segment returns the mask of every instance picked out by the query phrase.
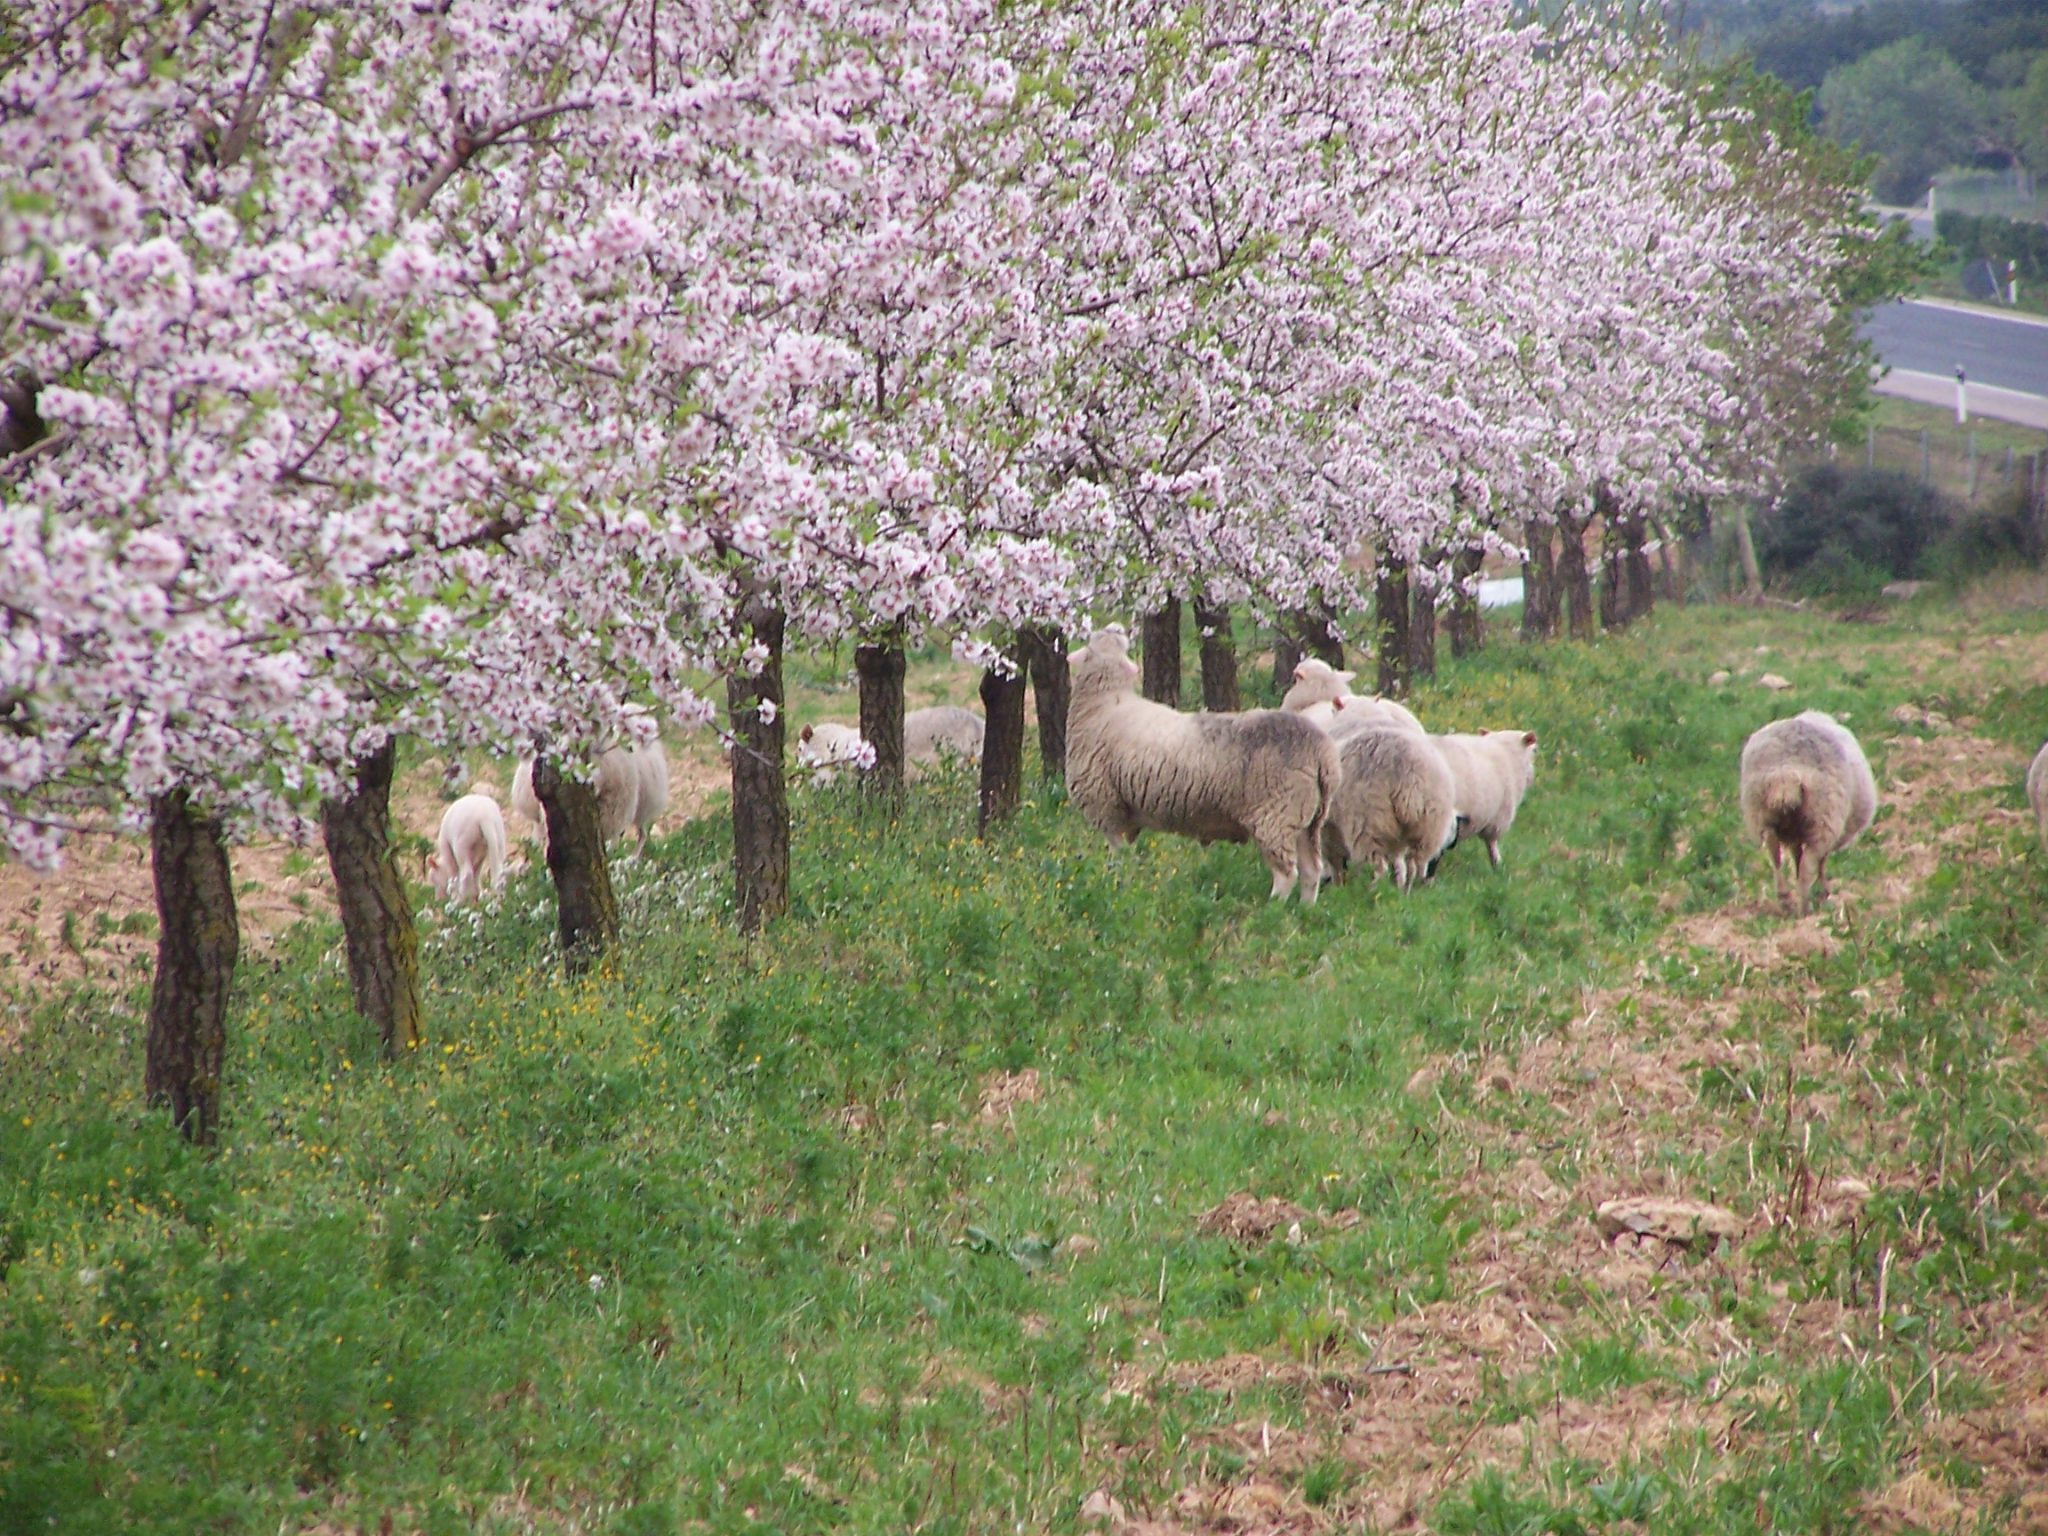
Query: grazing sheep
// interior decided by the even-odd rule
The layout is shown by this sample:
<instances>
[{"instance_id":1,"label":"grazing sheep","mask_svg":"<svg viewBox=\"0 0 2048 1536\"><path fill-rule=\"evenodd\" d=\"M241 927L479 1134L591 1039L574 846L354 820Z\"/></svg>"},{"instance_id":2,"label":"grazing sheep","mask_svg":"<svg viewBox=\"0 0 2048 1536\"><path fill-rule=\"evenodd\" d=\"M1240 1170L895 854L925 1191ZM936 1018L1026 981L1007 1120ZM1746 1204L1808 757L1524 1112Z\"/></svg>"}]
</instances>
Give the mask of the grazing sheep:
<instances>
[{"instance_id":1,"label":"grazing sheep","mask_svg":"<svg viewBox=\"0 0 2048 1536\"><path fill-rule=\"evenodd\" d=\"M1283 899L1298 885L1304 905L1314 903L1321 883L1321 834L1339 778L1337 748L1324 733L1288 711L1184 714L1139 697L1134 688L1141 669L1129 660L1126 636L1106 630L1073 654L1067 762L1070 800L1114 844L1131 842L1145 828L1176 833L1204 841L1253 841L1273 874L1272 898Z\"/></svg>"},{"instance_id":2,"label":"grazing sheep","mask_svg":"<svg viewBox=\"0 0 2048 1536\"><path fill-rule=\"evenodd\" d=\"M1477 733L1437 735L1429 737L1448 769L1454 784L1459 837L1477 836L1485 843L1492 865L1501 866L1500 840L1511 827L1533 779L1536 734L1529 731L1481 731Z\"/></svg>"},{"instance_id":3,"label":"grazing sheep","mask_svg":"<svg viewBox=\"0 0 2048 1536\"><path fill-rule=\"evenodd\" d=\"M484 889L496 890L501 883L506 851L506 828L498 803L488 795L473 793L459 798L447 807L440 821L436 849L429 859L428 872L437 898L445 903L481 899Z\"/></svg>"},{"instance_id":4,"label":"grazing sheep","mask_svg":"<svg viewBox=\"0 0 2048 1536\"><path fill-rule=\"evenodd\" d=\"M1340 745L1341 780L1328 818L1324 846L1334 868L1362 860L1391 873L1398 889L1405 891L1431 867L1456 833L1455 784L1446 762L1428 737L1402 729L1381 728L1352 733Z\"/></svg>"},{"instance_id":5,"label":"grazing sheep","mask_svg":"<svg viewBox=\"0 0 2048 1536\"><path fill-rule=\"evenodd\" d=\"M1760 839L1773 867L1780 899L1788 898L1783 855L1790 850L1798 913L1810 911L1812 894L1826 895L1825 864L1827 857L1852 845L1873 820L1877 803L1876 786L1866 758L1854 735L1825 712L1807 710L1796 717L1767 724L1749 738L1741 754L1739 788L1742 811L1750 834Z\"/></svg>"},{"instance_id":6,"label":"grazing sheep","mask_svg":"<svg viewBox=\"0 0 2048 1536\"><path fill-rule=\"evenodd\" d=\"M822 786L833 782L840 768L857 768L870 749L856 727L836 722L823 722L804 726L799 733L796 757L800 768L810 771L813 783Z\"/></svg>"},{"instance_id":7,"label":"grazing sheep","mask_svg":"<svg viewBox=\"0 0 2048 1536\"><path fill-rule=\"evenodd\" d=\"M666 807L669 793L667 760L661 742L655 738L645 748L615 747L601 754L595 767L594 784L598 799L600 827L606 842L623 834L628 827L637 827L642 846L647 841L652 825ZM514 772L511 791L512 810L533 824L542 854L545 858L549 839L545 816L532 786L533 761L522 758Z\"/></svg>"},{"instance_id":8,"label":"grazing sheep","mask_svg":"<svg viewBox=\"0 0 2048 1536\"><path fill-rule=\"evenodd\" d=\"M947 705L922 708L908 712L904 719L904 751L906 762L911 764L936 765L952 757L974 764L980 761L985 727L982 718L967 708Z\"/></svg>"},{"instance_id":9,"label":"grazing sheep","mask_svg":"<svg viewBox=\"0 0 2048 1536\"><path fill-rule=\"evenodd\" d=\"M1356 676L1355 671L1340 671L1315 658L1301 660L1295 670L1295 680L1282 700L1282 708L1297 713L1340 740L1359 731L1375 729L1405 729L1421 735L1425 728L1412 712L1390 699L1352 695L1348 685Z\"/></svg>"},{"instance_id":10,"label":"grazing sheep","mask_svg":"<svg viewBox=\"0 0 2048 1536\"><path fill-rule=\"evenodd\" d=\"M2026 780L2028 798L2035 815L2038 829L2044 848L2048 848L2048 745L2044 745L2032 761Z\"/></svg>"}]
</instances>

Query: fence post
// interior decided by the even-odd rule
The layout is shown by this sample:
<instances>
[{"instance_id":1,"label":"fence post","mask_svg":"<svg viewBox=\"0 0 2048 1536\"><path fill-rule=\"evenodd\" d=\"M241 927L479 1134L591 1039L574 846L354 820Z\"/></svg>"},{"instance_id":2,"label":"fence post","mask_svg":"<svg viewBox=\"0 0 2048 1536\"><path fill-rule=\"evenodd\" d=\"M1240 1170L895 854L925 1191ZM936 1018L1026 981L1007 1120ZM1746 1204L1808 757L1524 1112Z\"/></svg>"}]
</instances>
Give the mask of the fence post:
<instances>
[{"instance_id":1,"label":"fence post","mask_svg":"<svg viewBox=\"0 0 2048 1536\"><path fill-rule=\"evenodd\" d=\"M1922 428L1920 434L1921 458L1921 480L1923 485L1931 483L1929 443L1928 429Z\"/></svg>"},{"instance_id":2,"label":"fence post","mask_svg":"<svg viewBox=\"0 0 2048 1536\"><path fill-rule=\"evenodd\" d=\"M1866 470L1874 469L1874 444L1875 430L1874 423L1866 423Z\"/></svg>"}]
</instances>

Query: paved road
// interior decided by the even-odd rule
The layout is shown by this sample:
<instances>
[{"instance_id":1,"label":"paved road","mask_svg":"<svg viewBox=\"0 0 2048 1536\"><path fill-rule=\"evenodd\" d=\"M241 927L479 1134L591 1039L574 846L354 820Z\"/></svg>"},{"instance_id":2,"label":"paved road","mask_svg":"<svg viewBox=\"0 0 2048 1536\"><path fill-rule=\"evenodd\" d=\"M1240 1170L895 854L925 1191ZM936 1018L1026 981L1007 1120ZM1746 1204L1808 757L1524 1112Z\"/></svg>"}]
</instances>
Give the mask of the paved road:
<instances>
[{"instance_id":1,"label":"paved road","mask_svg":"<svg viewBox=\"0 0 2048 1536\"><path fill-rule=\"evenodd\" d=\"M1951 378L1958 363L1965 368L1969 382L2048 397L2048 320L2029 317L2004 317L1941 303L1916 301L1881 305L1870 311L1859 330L1872 341L1881 361L1894 369Z\"/></svg>"}]
</instances>

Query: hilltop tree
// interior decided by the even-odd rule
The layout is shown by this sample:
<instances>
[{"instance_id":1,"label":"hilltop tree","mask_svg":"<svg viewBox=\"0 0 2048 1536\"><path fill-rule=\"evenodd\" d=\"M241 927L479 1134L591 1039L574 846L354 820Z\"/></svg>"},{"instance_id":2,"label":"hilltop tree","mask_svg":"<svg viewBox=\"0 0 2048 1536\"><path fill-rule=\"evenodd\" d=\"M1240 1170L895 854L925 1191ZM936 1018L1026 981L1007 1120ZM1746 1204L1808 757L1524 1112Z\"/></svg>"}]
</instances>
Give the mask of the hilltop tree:
<instances>
[{"instance_id":1,"label":"hilltop tree","mask_svg":"<svg viewBox=\"0 0 2048 1536\"><path fill-rule=\"evenodd\" d=\"M1922 199L1934 174L1968 157L1990 111L1983 92L1946 53L1920 38L1905 38L1831 71L1819 89L1822 128L1839 143L1856 146L1876 157L1871 187L1881 202L1910 203Z\"/></svg>"}]
</instances>

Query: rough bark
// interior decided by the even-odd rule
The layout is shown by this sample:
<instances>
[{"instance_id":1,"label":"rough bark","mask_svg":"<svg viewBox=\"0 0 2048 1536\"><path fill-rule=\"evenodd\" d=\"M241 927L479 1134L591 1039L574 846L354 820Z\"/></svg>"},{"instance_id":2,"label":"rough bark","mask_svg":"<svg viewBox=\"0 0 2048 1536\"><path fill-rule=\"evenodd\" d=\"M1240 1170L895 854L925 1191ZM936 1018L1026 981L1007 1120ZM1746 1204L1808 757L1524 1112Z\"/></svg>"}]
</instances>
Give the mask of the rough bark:
<instances>
[{"instance_id":1,"label":"rough bark","mask_svg":"<svg viewBox=\"0 0 2048 1536\"><path fill-rule=\"evenodd\" d=\"M1589 515L1561 506L1557 515L1559 534L1558 549L1554 570L1555 584L1565 615L1569 634L1575 639L1592 640L1596 634L1596 625L1591 574L1585 554L1585 542Z\"/></svg>"},{"instance_id":2,"label":"rough bark","mask_svg":"<svg viewBox=\"0 0 2048 1536\"><path fill-rule=\"evenodd\" d=\"M41 385L38 376L25 366L18 366L0 379L0 460L31 448L46 436L46 425L40 416L38 402Z\"/></svg>"},{"instance_id":3,"label":"rough bark","mask_svg":"<svg viewBox=\"0 0 2048 1536\"><path fill-rule=\"evenodd\" d=\"M1410 582L1408 566L1382 559L1376 576L1375 603L1378 632L1378 659L1377 692L1390 697L1403 697L1408 693L1410 656Z\"/></svg>"},{"instance_id":4,"label":"rough bark","mask_svg":"<svg viewBox=\"0 0 2048 1536\"><path fill-rule=\"evenodd\" d=\"M1237 657L1233 642L1231 613L1228 605L1197 598L1194 604L1194 615L1199 637L1204 709L1216 712L1235 712L1241 708Z\"/></svg>"},{"instance_id":5,"label":"rough bark","mask_svg":"<svg viewBox=\"0 0 2048 1536\"><path fill-rule=\"evenodd\" d=\"M729 674L727 685L728 709L734 744L731 755L736 907L742 932L757 933L766 922L787 912L790 899L790 822L784 781L783 654L786 619L781 609L762 595L750 596L742 612L752 638L766 648L767 658L757 675Z\"/></svg>"},{"instance_id":6,"label":"rough bark","mask_svg":"<svg viewBox=\"0 0 2048 1536\"><path fill-rule=\"evenodd\" d=\"M1063 638L1057 631L1029 627L1019 634L1020 655L1027 667L1035 706L1042 771L1046 778L1064 779L1071 686L1070 668Z\"/></svg>"},{"instance_id":7,"label":"rough bark","mask_svg":"<svg viewBox=\"0 0 2048 1536\"><path fill-rule=\"evenodd\" d=\"M1739 501L1728 506L1726 514L1732 518L1737 551L1744 582L1745 595L1752 600L1760 599L1763 593L1762 578L1751 532L1747 506Z\"/></svg>"},{"instance_id":8,"label":"rough bark","mask_svg":"<svg viewBox=\"0 0 2048 1536\"><path fill-rule=\"evenodd\" d=\"M1525 525L1525 542L1528 554L1523 564L1524 606L1521 630L1525 641L1554 638L1557 629L1558 609L1555 564L1555 529L1546 521L1532 517Z\"/></svg>"},{"instance_id":9,"label":"rough bark","mask_svg":"<svg viewBox=\"0 0 2048 1536\"><path fill-rule=\"evenodd\" d=\"M377 1028L384 1055L394 1058L421 1043L423 1018L419 978L418 934L390 834L390 793L397 759L395 738L356 762L353 787L347 794L324 801L321 814L323 835L344 932L348 971L357 1012Z\"/></svg>"},{"instance_id":10,"label":"rough bark","mask_svg":"<svg viewBox=\"0 0 2048 1536\"><path fill-rule=\"evenodd\" d=\"M547 828L546 864L556 892L558 930L565 966L573 974L591 969L616 947L620 930L616 895L612 887L595 787L565 775L556 756L543 750L535 755L532 782Z\"/></svg>"},{"instance_id":11,"label":"rough bark","mask_svg":"<svg viewBox=\"0 0 2048 1536\"><path fill-rule=\"evenodd\" d=\"M225 1013L240 945L231 868L221 822L193 810L185 790L175 790L154 798L151 808L152 877L160 927L145 1054L145 1092L148 1103L169 1108L173 1122L188 1139L202 1145L213 1143L218 1130L225 1049Z\"/></svg>"},{"instance_id":12,"label":"rough bark","mask_svg":"<svg viewBox=\"0 0 2048 1536\"><path fill-rule=\"evenodd\" d=\"M1305 654L1296 635L1287 625L1285 617L1276 629L1273 653L1273 687L1275 698L1283 697L1294 681L1295 670Z\"/></svg>"},{"instance_id":13,"label":"rough bark","mask_svg":"<svg viewBox=\"0 0 2048 1536\"><path fill-rule=\"evenodd\" d=\"M1651 532L1647 517L1639 512L1630 519L1631 536L1625 552L1624 567L1629 603L1628 622L1653 614L1657 594L1657 578L1647 546L1650 541Z\"/></svg>"},{"instance_id":14,"label":"rough bark","mask_svg":"<svg viewBox=\"0 0 2048 1536\"><path fill-rule=\"evenodd\" d=\"M893 803L901 799L905 778L904 736L906 656L899 636L856 647L855 665L858 682L860 735L873 747L875 763L862 782L866 791L881 802Z\"/></svg>"},{"instance_id":15,"label":"rough bark","mask_svg":"<svg viewBox=\"0 0 2048 1536\"><path fill-rule=\"evenodd\" d=\"M1344 646L1333 619L1325 609L1302 611L1299 616L1302 644L1308 654L1322 661L1334 669L1343 670L1345 662Z\"/></svg>"},{"instance_id":16,"label":"rough bark","mask_svg":"<svg viewBox=\"0 0 2048 1536\"><path fill-rule=\"evenodd\" d=\"M1456 583L1446 622L1453 657L1462 658L1476 654L1482 649L1484 636L1483 617L1476 590L1468 590L1482 568L1484 551L1477 546L1466 546L1453 560L1453 576Z\"/></svg>"},{"instance_id":17,"label":"rough bark","mask_svg":"<svg viewBox=\"0 0 2048 1536\"><path fill-rule=\"evenodd\" d=\"M1022 802L1025 676L1021 664L1006 674L994 666L984 671L979 689L985 720L979 787L978 826L982 833L1014 816Z\"/></svg>"},{"instance_id":18,"label":"rough bark","mask_svg":"<svg viewBox=\"0 0 2048 1536\"><path fill-rule=\"evenodd\" d=\"M1145 613L1141 619L1142 677L1141 690L1145 698L1175 708L1180 706L1183 663L1181 644L1181 605L1179 599L1169 597L1158 609Z\"/></svg>"},{"instance_id":19,"label":"rough bark","mask_svg":"<svg viewBox=\"0 0 2048 1536\"><path fill-rule=\"evenodd\" d=\"M1411 613L1409 636L1409 677L1411 683L1435 677L1436 663L1437 616L1435 587L1429 580L1412 580Z\"/></svg>"}]
</instances>

